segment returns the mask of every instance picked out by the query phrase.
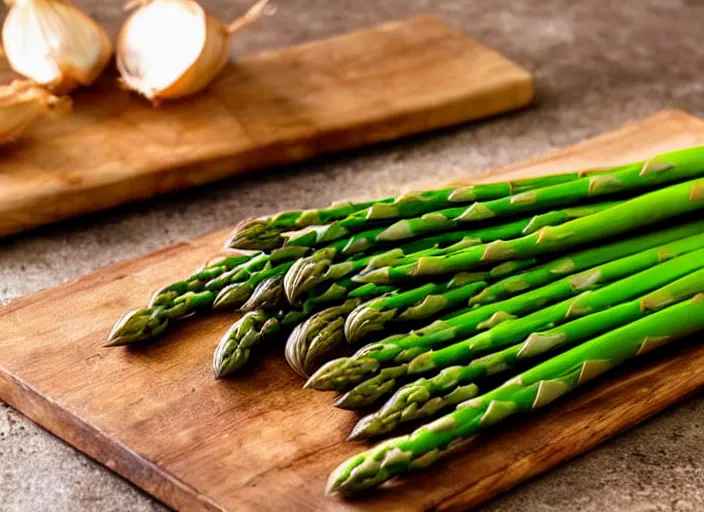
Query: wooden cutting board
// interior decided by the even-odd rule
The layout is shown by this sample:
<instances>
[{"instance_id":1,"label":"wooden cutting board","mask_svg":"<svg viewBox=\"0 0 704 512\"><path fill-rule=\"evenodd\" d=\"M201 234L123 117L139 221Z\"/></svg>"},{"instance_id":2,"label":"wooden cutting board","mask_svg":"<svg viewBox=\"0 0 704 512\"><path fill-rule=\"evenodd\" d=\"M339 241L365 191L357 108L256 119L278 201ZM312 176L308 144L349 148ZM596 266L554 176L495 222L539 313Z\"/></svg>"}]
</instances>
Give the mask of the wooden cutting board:
<instances>
[{"instance_id":1,"label":"wooden cutting board","mask_svg":"<svg viewBox=\"0 0 704 512\"><path fill-rule=\"evenodd\" d=\"M363 500L347 501L322 495L329 471L365 445L343 441L358 417L353 413L332 408L330 394L301 389L301 380L287 367L279 347L233 379L215 382L210 372L214 345L235 317L224 313L189 321L154 344L138 349L101 349L112 324L125 311L142 305L156 288L183 276L185 269L194 268L217 252L228 232L224 231L97 271L74 282L21 299L0 310L0 398L58 436L173 507L186 510L357 511L420 510L460 510L479 503L589 449L704 386L704 345L692 345L651 358L617 378L607 379L521 423L519 428L484 436L475 447L422 474L401 480L392 491L376 492ZM617 164L642 159L662 151L704 143L704 122L679 111L667 111L624 129L495 174L493 178Z\"/></svg>"},{"instance_id":2,"label":"wooden cutting board","mask_svg":"<svg viewBox=\"0 0 704 512\"><path fill-rule=\"evenodd\" d=\"M244 59L229 67L204 95L153 109L144 99L116 88L116 77L105 77L94 87L76 94L74 112L69 116L40 123L18 143L0 148L0 236L73 216L209 182L257 168L285 164L332 152L389 140L501 113L527 105L534 95L530 73L432 16L416 18Z\"/></svg>"}]
</instances>

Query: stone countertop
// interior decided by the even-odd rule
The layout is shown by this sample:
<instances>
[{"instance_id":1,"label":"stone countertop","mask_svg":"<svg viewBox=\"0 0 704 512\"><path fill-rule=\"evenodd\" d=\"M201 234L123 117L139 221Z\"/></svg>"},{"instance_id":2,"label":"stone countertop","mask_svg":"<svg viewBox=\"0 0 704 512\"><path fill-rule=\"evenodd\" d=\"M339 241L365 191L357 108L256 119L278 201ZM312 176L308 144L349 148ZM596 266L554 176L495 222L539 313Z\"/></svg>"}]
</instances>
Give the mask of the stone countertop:
<instances>
[{"instance_id":1,"label":"stone countertop","mask_svg":"<svg viewBox=\"0 0 704 512\"><path fill-rule=\"evenodd\" d=\"M426 176L455 178L471 170L499 166L610 130L668 107L679 107L704 116L704 36L704 0L663 0L574 2L567 0L349 0L274 0L280 13L255 28L246 29L232 43L234 54L251 53L308 41L423 12L435 14L531 70L537 82L537 100L531 109L431 135L269 172L231 179L222 183L61 223L3 240L0 246L0 303L71 280L94 269L230 225L242 218L284 209L319 206L341 197L371 195ZM698 395L570 463L503 496L482 508L487 511L704 511L704 397ZM163 506L108 470L69 447L6 406L0 404L0 511L164 510ZM122 19L121 0L76 0L115 33ZM233 18L249 6L250 0L204 0L205 6L224 19Z\"/></svg>"}]
</instances>

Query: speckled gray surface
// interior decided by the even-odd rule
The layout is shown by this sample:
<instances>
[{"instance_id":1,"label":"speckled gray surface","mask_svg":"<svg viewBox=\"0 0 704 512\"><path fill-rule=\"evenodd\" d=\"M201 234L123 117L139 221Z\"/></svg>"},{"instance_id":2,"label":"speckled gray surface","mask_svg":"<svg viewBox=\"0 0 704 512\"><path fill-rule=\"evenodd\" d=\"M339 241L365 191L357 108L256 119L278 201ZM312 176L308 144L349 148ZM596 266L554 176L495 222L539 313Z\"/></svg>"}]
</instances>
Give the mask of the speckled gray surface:
<instances>
[{"instance_id":1,"label":"speckled gray surface","mask_svg":"<svg viewBox=\"0 0 704 512\"><path fill-rule=\"evenodd\" d=\"M0 242L0 303L67 281L96 268L230 225L240 218L286 208L319 205L341 197L374 195L425 176L439 175L448 180L478 169L504 164L616 128L629 120L643 118L665 107L680 107L704 116L704 50L701 29L704 24L704 0L662 0L573 2L569 0L337 0L275 0L280 14L233 41L233 51L240 54L289 45L423 12L435 13L530 69L537 79L538 100L531 110L441 133L224 183L47 227ZM505 495L484 507L485 511L703 511L704 502L704 396L687 401L584 456ZM0 511L163 510L161 506L131 485L48 434L6 406L0 405ZM121 0L85 0L77 1L115 31L121 18ZM249 0L204 0L206 6L226 19L248 7Z\"/></svg>"}]
</instances>

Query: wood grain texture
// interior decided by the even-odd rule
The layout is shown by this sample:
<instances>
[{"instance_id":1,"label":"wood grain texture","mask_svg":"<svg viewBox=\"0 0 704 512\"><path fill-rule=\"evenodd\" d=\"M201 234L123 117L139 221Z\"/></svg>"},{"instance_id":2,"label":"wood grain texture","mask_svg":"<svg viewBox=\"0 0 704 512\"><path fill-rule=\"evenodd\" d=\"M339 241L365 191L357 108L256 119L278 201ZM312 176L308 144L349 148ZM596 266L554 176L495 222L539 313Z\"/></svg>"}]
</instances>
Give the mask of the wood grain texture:
<instances>
[{"instance_id":1,"label":"wood grain texture","mask_svg":"<svg viewBox=\"0 0 704 512\"><path fill-rule=\"evenodd\" d=\"M116 89L116 77L105 77L94 87L76 94L74 112L69 116L41 123L16 144L0 148L0 236L73 216L217 180L252 169L285 164L324 154L397 138L481 118L525 106L534 97L531 74L503 57L431 16L416 18L244 59L228 67L221 77L202 95L155 109L134 94Z\"/></svg>"},{"instance_id":2,"label":"wood grain texture","mask_svg":"<svg viewBox=\"0 0 704 512\"><path fill-rule=\"evenodd\" d=\"M142 305L154 289L181 276L216 253L227 233L220 232L107 268L63 286L21 299L0 310L0 398L44 427L170 505L183 510L361 511L416 510L461 510L477 504L591 448L704 386L704 345L694 344L646 359L617 378L610 377L586 388L582 393L517 424L518 428L481 437L475 446L429 471L397 481L392 492L386 490L352 502L323 496L326 475L342 461L366 445L343 442L358 416L332 407L333 395L301 389L301 380L285 365L280 345L232 380L214 381L210 373L213 346L234 318L222 313L190 321L152 345L136 349L101 349L112 324L124 311ZM544 159L527 164L534 175L560 166L580 168L623 161L624 154L657 140L657 151L687 144L704 144L704 122L677 111L670 111Z\"/></svg>"}]
</instances>

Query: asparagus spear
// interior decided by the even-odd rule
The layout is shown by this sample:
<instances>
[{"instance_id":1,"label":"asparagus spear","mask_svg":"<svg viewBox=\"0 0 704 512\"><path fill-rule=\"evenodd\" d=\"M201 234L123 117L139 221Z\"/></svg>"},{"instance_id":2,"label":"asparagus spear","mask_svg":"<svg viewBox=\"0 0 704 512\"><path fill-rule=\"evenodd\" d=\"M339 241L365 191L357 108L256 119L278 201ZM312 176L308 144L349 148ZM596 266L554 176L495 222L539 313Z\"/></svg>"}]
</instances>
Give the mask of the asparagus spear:
<instances>
[{"instance_id":1,"label":"asparagus spear","mask_svg":"<svg viewBox=\"0 0 704 512\"><path fill-rule=\"evenodd\" d=\"M215 351L213 361L213 370L216 379L222 378L242 368L249 359L253 347L264 339L278 332L281 326L277 315L261 310L254 310L244 314L221 339Z\"/></svg>"},{"instance_id":2,"label":"asparagus spear","mask_svg":"<svg viewBox=\"0 0 704 512\"><path fill-rule=\"evenodd\" d=\"M343 241L332 244L328 249L320 250L308 257L300 259L287 273L284 282L284 288L289 301L294 302L300 294L324 283L341 279L361 271L403 262L412 262L423 256L437 256L453 254L463 248L494 241L511 239L535 232L547 226L558 225L571 219L584 217L610 208L620 203L609 202L554 211L496 226L492 226L466 231L450 232L418 240L389 251L381 256L371 256L334 264L335 259L343 252L353 246L349 242ZM379 230L374 230L367 235L363 233L352 238L365 241L355 246L367 249L382 243L377 237Z\"/></svg>"},{"instance_id":3,"label":"asparagus spear","mask_svg":"<svg viewBox=\"0 0 704 512\"><path fill-rule=\"evenodd\" d=\"M449 344L464 337L475 334L480 328L491 326L500 320L538 310L546 305L566 299L588 287L622 278L651 267L666 259L702 248L704 243L704 235L692 235L701 231L704 223L700 221L679 227L634 238L625 242L620 242L604 248L609 257L617 258L570 277L564 277L552 283L502 301L467 310L461 314L435 322L424 328L406 335L392 336L384 340L366 346L349 358L342 358L331 361L319 369L305 385L320 390L340 390L357 384L380 372L385 365L406 363L431 348ZM398 374L395 370L378 374L377 384L386 381L384 373ZM689 237L678 242L677 237L689 235Z\"/></svg>"},{"instance_id":4,"label":"asparagus spear","mask_svg":"<svg viewBox=\"0 0 704 512\"><path fill-rule=\"evenodd\" d=\"M351 299L340 305L328 308L313 315L294 329L286 344L285 354L288 363L298 374L305 378L309 376L314 364L318 361L321 355L330 351L344 341L344 323L347 316L359 303L360 299Z\"/></svg>"},{"instance_id":5,"label":"asparagus spear","mask_svg":"<svg viewBox=\"0 0 704 512\"><path fill-rule=\"evenodd\" d=\"M451 280L443 283L428 283L410 290L402 291L377 298L359 306L348 315L344 328L346 338L349 343L353 343L373 332L382 331L388 322L414 322L435 316L439 313L466 302L486 287L487 283L479 279L489 279L497 277L504 266L502 265L490 272L469 274L465 273L456 274ZM520 260L511 269L518 269L533 265L536 260Z\"/></svg>"},{"instance_id":6,"label":"asparagus spear","mask_svg":"<svg viewBox=\"0 0 704 512\"><path fill-rule=\"evenodd\" d=\"M285 241L284 245L289 245L311 247L317 246L350 236L355 231L369 234L364 237L371 242L385 241L391 232L389 227L375 229L371 232L365 231L371 225L378 225L378 221L373 223L364 215L358 215L365 212L359 212L342 220L319 226L311 226L302 230L283 234ZM416 219L408 219L401 222L400 226L409 223L420 226L429 226L428 229L421 228L402 234L396 233L394 240L407 239L414 236L447 231L459 226L461 222L447 217L450 212L459 212L464 211L466 207L442 210L437 213L434 208L426 210L425 214ZM551 212L552 217L561 215L559 211ZM545 222L551 222L550 217L546 217ZM428 207L427 203L423 205Z\"/></svg>"},{"instance_id":7,"label":"asparagus spear","mask_svg":"<svg viewBox=\"0 0 704 512\"><path fill-rule=\"evenodd\" d=\"M596 377L630 359L704 329L704 294L700 294L688 301L674 305L581 344L526 371L494 390L460 404L455 411L419 428L409 435L393 438L347 460L332 473L328 482L327 492L351 493L377 486L397 475L414 470L427 468L440 457L481 431L514 414L541 408Z\"/></svg>"},{"instance_id":8,"label":"asparagus spear","mask_svg":"<svg viewBox=\"0 0 704 512\"><path fill-rule=\"evenodd\" d=\"M323 249L316 252L309 257L298 259L284 277L284 290L291 305L297 303L300 295L316 287L332 281L342 280L346 276L358 270L379 264L394 263L405 261L405 247L356 259L349 259L334 265L332 263L337 253L332 249ZM474 244L473 240L466 239L444 248L434 245L411 254L418 255L433 255L448 254L455 248L459 249ZM311 275L325 277L311 279Z\"/></svg>"},{"instance_id":9,"label":"asparagus spear","mask_svg":"<svg viewBox=\"0 0 704 512\"><path fill-rule=\"evenodd\" d=\"M375 269L354 278L357 282L381 284L391 284L415 279L419 276L426 276L467 271L483 263L518 258L529 258L622 234L679 215L704 208L704 178L681 183L648 193L605 210L553 227L547 226L532 234L511 240L501 240L468 248L446 256L432 257L419 257L415 262Z\"/></svg>"},{"instance_id":10,"label":"asparagus spear","mask_svg":"<svg viewBox=\"0 0 704 512\"><path fill-rule=\"evenodd\" d=\"M122 345L147 340L160 334L167 328L170 320L182 318L191 314L199 308L208 307L214 298L210 283L221 276L241 268L258 255L238 254L229 256L215 258L184 280L174 283L155 292L147 307L132 311L123 316L113 329L108 339L107 346Z\"/></svg>"},{"instance_id":11,"label":"asparagus spear","mask_svg":"<svg viewBox=\"0 0 704 512\"><path fill-rule=\"evenodd\" d=\"M464 366L448 366L437 375L429 379L421 378L400 388L378 411L360 420L353 430L350 439L360 439L387 433L395 429L401 423L432 416L442 410L462 402L467 392L474 392L476 388L473 383L478 379L511 369L527 360L568 347L639 319L655 311L690 298L704 291L704 270L698 270L638 299L623 303L606 310L588 315L543 332L532 332L523 342L479 358ZM493 329L495 336L501 336L508 322ZM593 294L604 293L609 286ZM467 360L462 356L458 363ZM513 323L523 322L527 317ZM509 331L517 332L515 327Z\"/></svg>"},{"instance_id":12,"label":"asparagus spear","mask_svg":"<svg viewBox=\"0 0 704 512\"><path fill-rule=\"evenodd\" d=\"M267 250L282 246L284 242L283 233L315 225L324 225L335 221L350 220L349 226L340 227L348 232L354 226L363 226L373 222L388 222L394 219L419 215L452 205L499 198L533 189L575 180L583 175L579 171L565 174L498 183L481 184L418 192L409 192L398 197L358 203L344 202L334 204L327 208L283 212L272 216L246 220L236 227L226 245L233 248Z\"/></svg>"},{"instance_id":13,"label":"asparagus spear","mask_svg":"<svg viewBox=\"0 0 704 512\"><path fill-rule=\"evenodd\" d=\"M565 183L527 191L522 193L486 202L477 202L470 206L445 209L424 217L400 220L378 236L387 241L403 238L410 232L416 236L468 222L480 221L496 217L538 211L542 209L569 206L590 198L619 193L634 191L663 184L704 176L704 147L696 147L663 154L645 162L628 165L612 172L600 173Z\"/></svg>"},{"instance_id":14,"label":"asparagus spear","mask_svg":"<svg viewBox=\"0 0 704 512\"><path fill-rule=\"evenodd\" d=\"M219 269L216 259L212 269L208 268L195 274L187 280L173 284L157 292L148 307L129 312L118 321L109 336L106 346L124 345L150 339L163 332L168 326L171 320L182 319L200 311L210 309L218 292L227 285L247 280L255 273L271 265L299 258L309 251L309 248L286 247L275 250L268 254L260 253L235 256L228 262L241 261L238 265L224 263Z\"/></svg>"}]
</instances>

